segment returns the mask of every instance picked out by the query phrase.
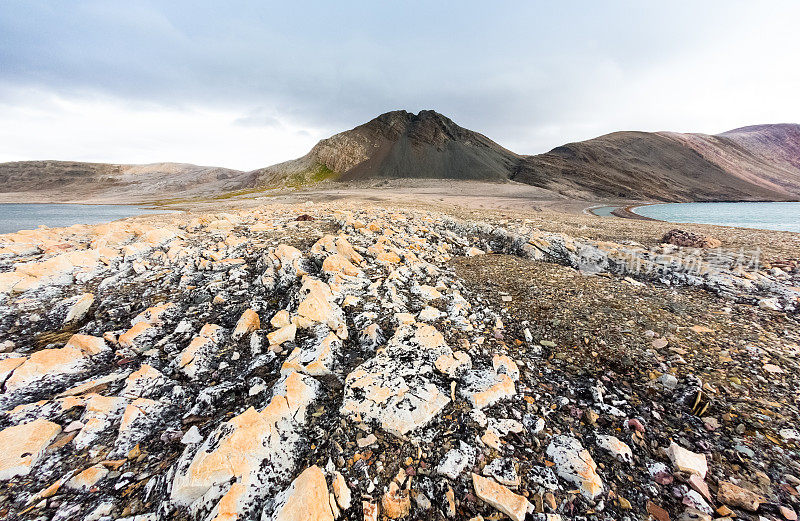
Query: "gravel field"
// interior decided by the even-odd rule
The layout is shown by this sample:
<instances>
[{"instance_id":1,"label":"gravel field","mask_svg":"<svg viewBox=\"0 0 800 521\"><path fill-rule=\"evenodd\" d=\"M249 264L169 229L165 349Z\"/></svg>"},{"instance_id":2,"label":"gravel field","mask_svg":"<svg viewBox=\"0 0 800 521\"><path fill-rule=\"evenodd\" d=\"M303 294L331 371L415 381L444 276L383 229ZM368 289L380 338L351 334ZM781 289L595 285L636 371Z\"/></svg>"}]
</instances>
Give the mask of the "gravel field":
<instances>
[{"instance_id":1,"label":"gravel field","mask_svg":"<svg viewBox=\"0 0 800 521\"><path fill-rule=\"evenodd\" d=\"M10 519L202 519L214 520L535 519L795 519L800 503L800 394L798 390L800 282L798 234L681 224L683 230L719 238L722 248L698 249L660 244L671 225L583 214L586 203L472 196L440 201L417 186L413 204L404 193L378 202L369 190L329 202L320 192L179 203L188 213L130 218L105 225L36 230L0 236L0 516ZM757 265L748 252L760 250Z\"/></svg>"}]
</instances>

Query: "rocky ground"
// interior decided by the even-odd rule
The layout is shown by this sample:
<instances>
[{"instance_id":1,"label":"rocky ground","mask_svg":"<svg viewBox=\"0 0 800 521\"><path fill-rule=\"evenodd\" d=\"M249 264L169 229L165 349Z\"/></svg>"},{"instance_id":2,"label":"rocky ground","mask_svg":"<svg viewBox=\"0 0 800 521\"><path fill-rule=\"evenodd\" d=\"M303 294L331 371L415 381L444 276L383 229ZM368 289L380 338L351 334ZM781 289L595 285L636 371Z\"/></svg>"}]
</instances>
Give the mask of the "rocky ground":
<instances>
[{"instance_id":1,"label":"rocky ground","mask_svg":"<svg viewBox=\"0 0 800 521\"><path fill-rule=\"evenodd\" d=\"M469 213L344 203L273 205L216 213L190 213L0 236L0 516L9 519L155 519L262 520L493 519L795 519L800 503L800 450L798 377L800 284L796 251L784 243L767 265L731 248L695 250L639 240L613 241L577 224L569 235L553 231L545 221L486 212L479 221Z\"/></svg>"}]
</instances>

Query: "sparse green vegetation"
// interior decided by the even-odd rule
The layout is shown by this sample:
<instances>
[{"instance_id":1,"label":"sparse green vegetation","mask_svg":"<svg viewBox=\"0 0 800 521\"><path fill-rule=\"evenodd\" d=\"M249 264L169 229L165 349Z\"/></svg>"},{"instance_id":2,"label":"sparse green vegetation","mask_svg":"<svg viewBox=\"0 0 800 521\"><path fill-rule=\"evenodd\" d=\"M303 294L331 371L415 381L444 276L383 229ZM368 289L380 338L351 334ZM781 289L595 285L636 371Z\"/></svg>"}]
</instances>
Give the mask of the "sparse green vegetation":
<instances>
[{"instance_id":1,"label":"sparse green vegetation","mask_svg":"<svg viewBox=\"0 0 800 521\"><path fill-rule=\"evenodd\" d=\"M318 164L314 169L304 172L300 172L293 174L285 181L284 186L289 187L296 188L311 184L317 183L326 180L331 180L338 177L339 173L335 172L323 164Z\"/></svg>"}]
</instances>

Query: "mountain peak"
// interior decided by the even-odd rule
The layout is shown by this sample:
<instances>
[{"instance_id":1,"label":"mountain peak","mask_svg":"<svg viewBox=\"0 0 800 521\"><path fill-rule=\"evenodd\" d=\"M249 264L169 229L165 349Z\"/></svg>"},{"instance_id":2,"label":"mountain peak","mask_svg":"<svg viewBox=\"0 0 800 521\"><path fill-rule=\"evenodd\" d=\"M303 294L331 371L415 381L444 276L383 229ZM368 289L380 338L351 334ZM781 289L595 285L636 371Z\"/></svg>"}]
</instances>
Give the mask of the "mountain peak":
<instances>
[{"instance_id":1,"label":"mountain peak","mask_svg":"<svg viewBox=\"0 0 800 521\"><path fill-rule=\"evenodd\" d=\"M266 168L258 172L260 184L299 184L323 178L354 180L369 178L435 178L503 181L508 179L520 157L482 135L459 126L449 118L433 110L423 110L416 114L403 110L396 110L382 114L364 124L321 141L303 158Z\"/></svg>"}]
</instances>

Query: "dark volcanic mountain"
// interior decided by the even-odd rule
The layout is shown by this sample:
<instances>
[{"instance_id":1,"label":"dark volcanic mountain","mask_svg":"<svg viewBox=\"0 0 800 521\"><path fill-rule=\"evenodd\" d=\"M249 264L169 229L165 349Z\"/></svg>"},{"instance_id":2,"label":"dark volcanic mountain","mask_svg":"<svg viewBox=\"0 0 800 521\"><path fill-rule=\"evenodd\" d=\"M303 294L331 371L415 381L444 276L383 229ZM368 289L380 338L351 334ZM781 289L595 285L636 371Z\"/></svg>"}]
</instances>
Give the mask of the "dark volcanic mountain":
<instances>
[{"instance_id":1,"label":"dark volcanic mountain","mask_svg":"<svg viewBox=\"0 0 800 521\"><path fill-rule=\"evenodd\" d=\"M257 171L259 184L269 185L298 184L329 178L345 181L372 178L430 178L499 181L506 181L513 173L521 158L483 135L461 127L448 118L428 109L416 115L405 111L388 112L362 125L320 141L306 156Z\"/></svg>"}]
</instances>

